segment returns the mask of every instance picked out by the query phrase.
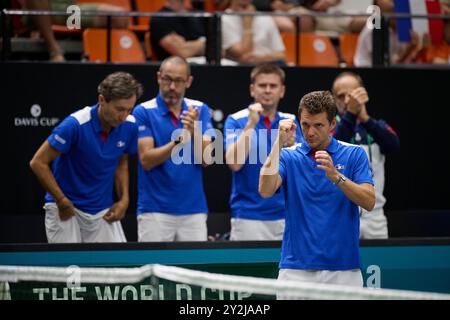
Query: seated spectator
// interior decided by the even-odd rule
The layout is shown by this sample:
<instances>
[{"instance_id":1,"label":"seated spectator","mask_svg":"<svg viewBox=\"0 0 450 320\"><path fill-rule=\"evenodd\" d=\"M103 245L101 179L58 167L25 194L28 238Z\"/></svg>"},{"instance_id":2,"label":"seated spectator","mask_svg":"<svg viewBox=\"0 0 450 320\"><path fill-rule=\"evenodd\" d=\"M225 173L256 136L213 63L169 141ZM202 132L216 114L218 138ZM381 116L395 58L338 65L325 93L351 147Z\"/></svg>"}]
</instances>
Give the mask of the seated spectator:
<instances>
[{"instance_id":1,"label":"seated spectator","mask_svg":"<svg viewBox=\"0 0 450 320\"><path fill-rule=\"evenodd\" d=\"M266 62L272 62L285 63L285 48L279 31L272 17L268 16L250 16L224 15L222 18L222 49L226 58L245 64L254 64ZM225 11L228 13L248 13L257 12L250 0L231 0L230 7Z\"/></svg>"},{"instance_id":2,"label":"seated spectator","mask_svg":"<svg viewBox=\"0 0 450 320\"><path fill-rule=\"evenodd\" d=\"M150 35L153 52L156 56L158 60L163 60L168 57L173 55L180 56L184 58L204 56L206 47L206 33L202 19L191 17L152 17L150 24L151 35ZM164 6L159 12L173 12L178 13L189 12L185 8L182 0L167 0Z\"/></svg>"},{"instance_id":3,"label":"seated spectator","mask_svg":"<svg viewBox=\"0 0 450 320\"><path fill-rule=\"evenodd\" d=\"M34 16L30 20L31 16L24 16L22 21L24 25L29 25L32 21L40 33L46 44L49 54L49 60L55 62L61 62L65 61L64 52L56 39L51 26L54 24L66 25L67 16ZM72 0L54 0L50 1L46 0L20 0L18 1L22 8L31 10L54 11L61 11L66 12L67 8L72 5L78 5L81 11L123 11L123 8L117 6L101 3L78 3ZM97 27L106 27L107 23L107 18L105 17L84 16L81 14L80 28ZM112 18L112 26L115 28L126 28L128 25L128 18L118 17Z\"/></svg>"}]
</instances>

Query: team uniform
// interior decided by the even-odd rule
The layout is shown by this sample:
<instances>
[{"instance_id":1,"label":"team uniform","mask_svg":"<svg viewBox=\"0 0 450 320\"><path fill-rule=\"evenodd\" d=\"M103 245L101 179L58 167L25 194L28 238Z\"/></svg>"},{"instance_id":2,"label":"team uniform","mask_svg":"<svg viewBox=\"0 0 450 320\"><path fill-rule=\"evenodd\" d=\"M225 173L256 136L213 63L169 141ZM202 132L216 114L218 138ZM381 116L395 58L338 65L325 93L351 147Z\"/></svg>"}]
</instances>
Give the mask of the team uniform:
<instances>
[{"instance_id":1,"label":"team uniform","mask_svg":"<svg viewBox=\"0 0 450 320\"><path fill-rule=\"evenodd\" d=\"M279 121L285 119L295 119L295 115L281 112L277 112L274 121L270 122L268 118L260 114L260 120L256 126L252 139L248 157L240 170L236 172L232 172L232 187L230 199L229 201L232 215L230 240L281 240L284 229L285 221L285 206L284 195L281 193L269 198L262 198L258 191L258 187L260 170L271 150L271 148L276 139ZM228 116L224 126L225 139L225 149L236 142L248 122L249 112L248 108ZM301 140L302 134L296 121L297 128L296 135L297 142Z\"/></svg>"},{"instance_id":2,"label":"team uniform","mask_svg":"<svg viewBox=\"0 0 450 320\"><path fill-rule=\"evenodd\" d=\"M98 114L98 104L91 107L86 107L70 115L55 128L47 140L50 145L62 154L54 160L51 168L56 181L66 197L72 202L75 207L76 216L64 221L59 220L58 209L52 196L48 192L45 197L45 206L46 216L45 221L47 237L50 243L61 242L122 242L126 241L120 221L109 223L102 218L113 204L114 175L120 159L123 154L136 153L137 141L137 128L134 117L128 116L125 122L112 129L103 142L102 137L103 131Z\"/></svg>"},{"instance_id":3,"label":"team uniform","mask_svg":"<svg viewBox=\"0 0 450 320\"><path fill-rule=\"evenodd\" d=\"M388 226L386 217L383 209L386 199L383 194L385 181L385 154L398 150L400 145L399 138L393 129L384 120L376 120L370 117L367 123L357 123L357 117L350 112L346 112L342 118L337 117L338 123L333 135L336 139L357 144L364 148L369 158L375 184L375 188L376 202L373 211L369 212L361 208L360 231L360 237L363 239L388 238Z\"/></svg>"},{"instance_id":4,"label":"team uniform","mask_svg":"<svg viewBox=\"0 0 450 320\"><path fill-rule=\"evenodd\" d=\"M314 160L311 148L304 141L295 146L282 149L280 157L279 173L282 179L282 185L278 192L284 191L286 199L286 228L283 237L281 259L279 265L280 273L278 278L283 280L312 281L359 286L362 286L362 275L360 269L359 242L359 208L336 186L327 178L325 172L317 167L318 163ZM338 171L352 181L358 184L365 183L373 184L368 160L364 151L361 147L342 142L331 138L330 144L326 150L332 157L334 165Z\"/></svg>"},{"instance_id":5,"label":"team uniform","mask_svg":"<svg viewBox=\"0 0 450 320\"><path fill-rule=\"evenodd\" d=\"M208 209L203 186L202 164L195 164L192 139L184 148L191 148L190 163L175 163L171 157L163 163L149 170L145 170L139 162L138 167L138 202L137 206L138 224L138 241L202 241L207 240L207 233L206 222ZM175 129L182 129L181 119L176 119L160 95L136 107L133 113L137 121L139 138L148 137L153 137L155 148L160 147L178 138L172 135ZM182 103L182 111L188 111L188 105L199 109L199 120L201 124L202 135L214 136L209 108L202 102L185 98Z\"/></svg>"}]
</instances>

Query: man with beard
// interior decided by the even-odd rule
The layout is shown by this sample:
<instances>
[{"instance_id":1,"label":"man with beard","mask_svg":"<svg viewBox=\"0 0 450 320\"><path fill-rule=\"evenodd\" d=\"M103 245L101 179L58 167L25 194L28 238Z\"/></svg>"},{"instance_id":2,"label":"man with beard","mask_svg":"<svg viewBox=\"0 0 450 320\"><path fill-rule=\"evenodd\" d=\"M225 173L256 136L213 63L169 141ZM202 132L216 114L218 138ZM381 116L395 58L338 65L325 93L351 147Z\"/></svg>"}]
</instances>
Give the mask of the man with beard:
<instances>
[{"instance_id":1,"label":"man with beard","mask_svg":"<svg viewBox=\"0 0 450 320\"><path fill-rule=\"evenodd\" d=\"M284 196L282 192L269 199L263 199L258 192L258 182L260 169L270 151L275 139L279 121L283 119L291 119L295 122L295 115L277 111L278 105L285 92L285 72L277 66L269 64L264 64L255 67L251 73L250 94L255 101L249 107L231 115L227 118L224 129L225 135L226 161L231 170L233 179L230 200L230 205L232 212L230 240L281 240L284 229L284 213L285 209ZM286 142L286 146L291 146L301 139L301 134L298 128L296 134L292 135L290 140Z\"/></svg>"},{"instance_id":2,"label":"man with beard","mask_svg":"<svg viewBox=\"0 0 450 320\"><path fill-rule=\"evenodd\" d=\"M138 223L138 241L207 241L207 228L206 223L208 210L203 187L202 167L205 148L212 142L213 130L208 106L202 102L185 98L185 90L191 86L193 79L189 65L183 57L173 56L163 61L157 74L157 79L159 86L159 93L157 97L136 107L133 114L136 118L139 130L138 149L139 158L138 171L138 203L137 207ZM183 162L178 161L181 153Z\"/></svg>"}]
</instances>

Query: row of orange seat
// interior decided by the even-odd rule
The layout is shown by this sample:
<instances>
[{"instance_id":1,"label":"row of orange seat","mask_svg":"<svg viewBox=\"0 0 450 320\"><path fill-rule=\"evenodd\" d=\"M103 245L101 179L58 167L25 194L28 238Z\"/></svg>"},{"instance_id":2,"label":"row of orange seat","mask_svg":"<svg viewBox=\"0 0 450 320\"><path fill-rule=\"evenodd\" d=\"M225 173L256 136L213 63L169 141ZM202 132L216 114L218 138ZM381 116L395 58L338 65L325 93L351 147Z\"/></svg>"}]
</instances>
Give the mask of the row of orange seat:
<instances>
[{"instance_id":1,"label":"row of orange seat","mask_svg":"<svg viewBox=\"0 0 450 320\"><path fill-rule=\"evenodd\" d=\"M339 38L339 49L340 55L338 55L332 42L327 36L310 33L301 33L299 39L298 58L297 60L296 37L294 33L282 33L282 37L286 48L287 63L290 65L313 66L339 66L340 61L339 56L343 59L347 66L353 66L353 56L356 48L357 38L357 34L341 34ZM157 60L151 55L150 33L148 30L145 35L145 52L142 47L138 38L133 31L120 29L112 29L110 41L111 45L110 50L110 62L144 62L148 59ZM89 28L83 31L83 42L84 52L89 61L94 62L103 62L107 61L107 33L106 29L99 29Z\"/></svg>"}]
</instances>

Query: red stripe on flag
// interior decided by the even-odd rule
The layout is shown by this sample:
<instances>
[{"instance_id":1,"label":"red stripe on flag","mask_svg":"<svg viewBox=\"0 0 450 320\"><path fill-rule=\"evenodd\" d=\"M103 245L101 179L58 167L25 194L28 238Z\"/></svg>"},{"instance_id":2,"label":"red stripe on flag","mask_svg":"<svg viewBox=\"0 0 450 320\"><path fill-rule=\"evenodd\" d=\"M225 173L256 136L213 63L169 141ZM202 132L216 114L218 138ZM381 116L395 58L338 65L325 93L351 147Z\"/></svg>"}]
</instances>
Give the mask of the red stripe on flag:
<instances>
[{"instance_id":1,"label":"red stripe on flag","mask_svg":"<svg viewBox=\"0 0 450 320\"><path fill-rule=\"evenodd\" d=\"M428 19L430 33L431 41L432 39L432 44L436 45L442 42L444 38L444 23L442 19ZM439 0L426 0L425 3L426 4L427 14L441 14L441 9Z\"/></svg>"}]
</instances>

